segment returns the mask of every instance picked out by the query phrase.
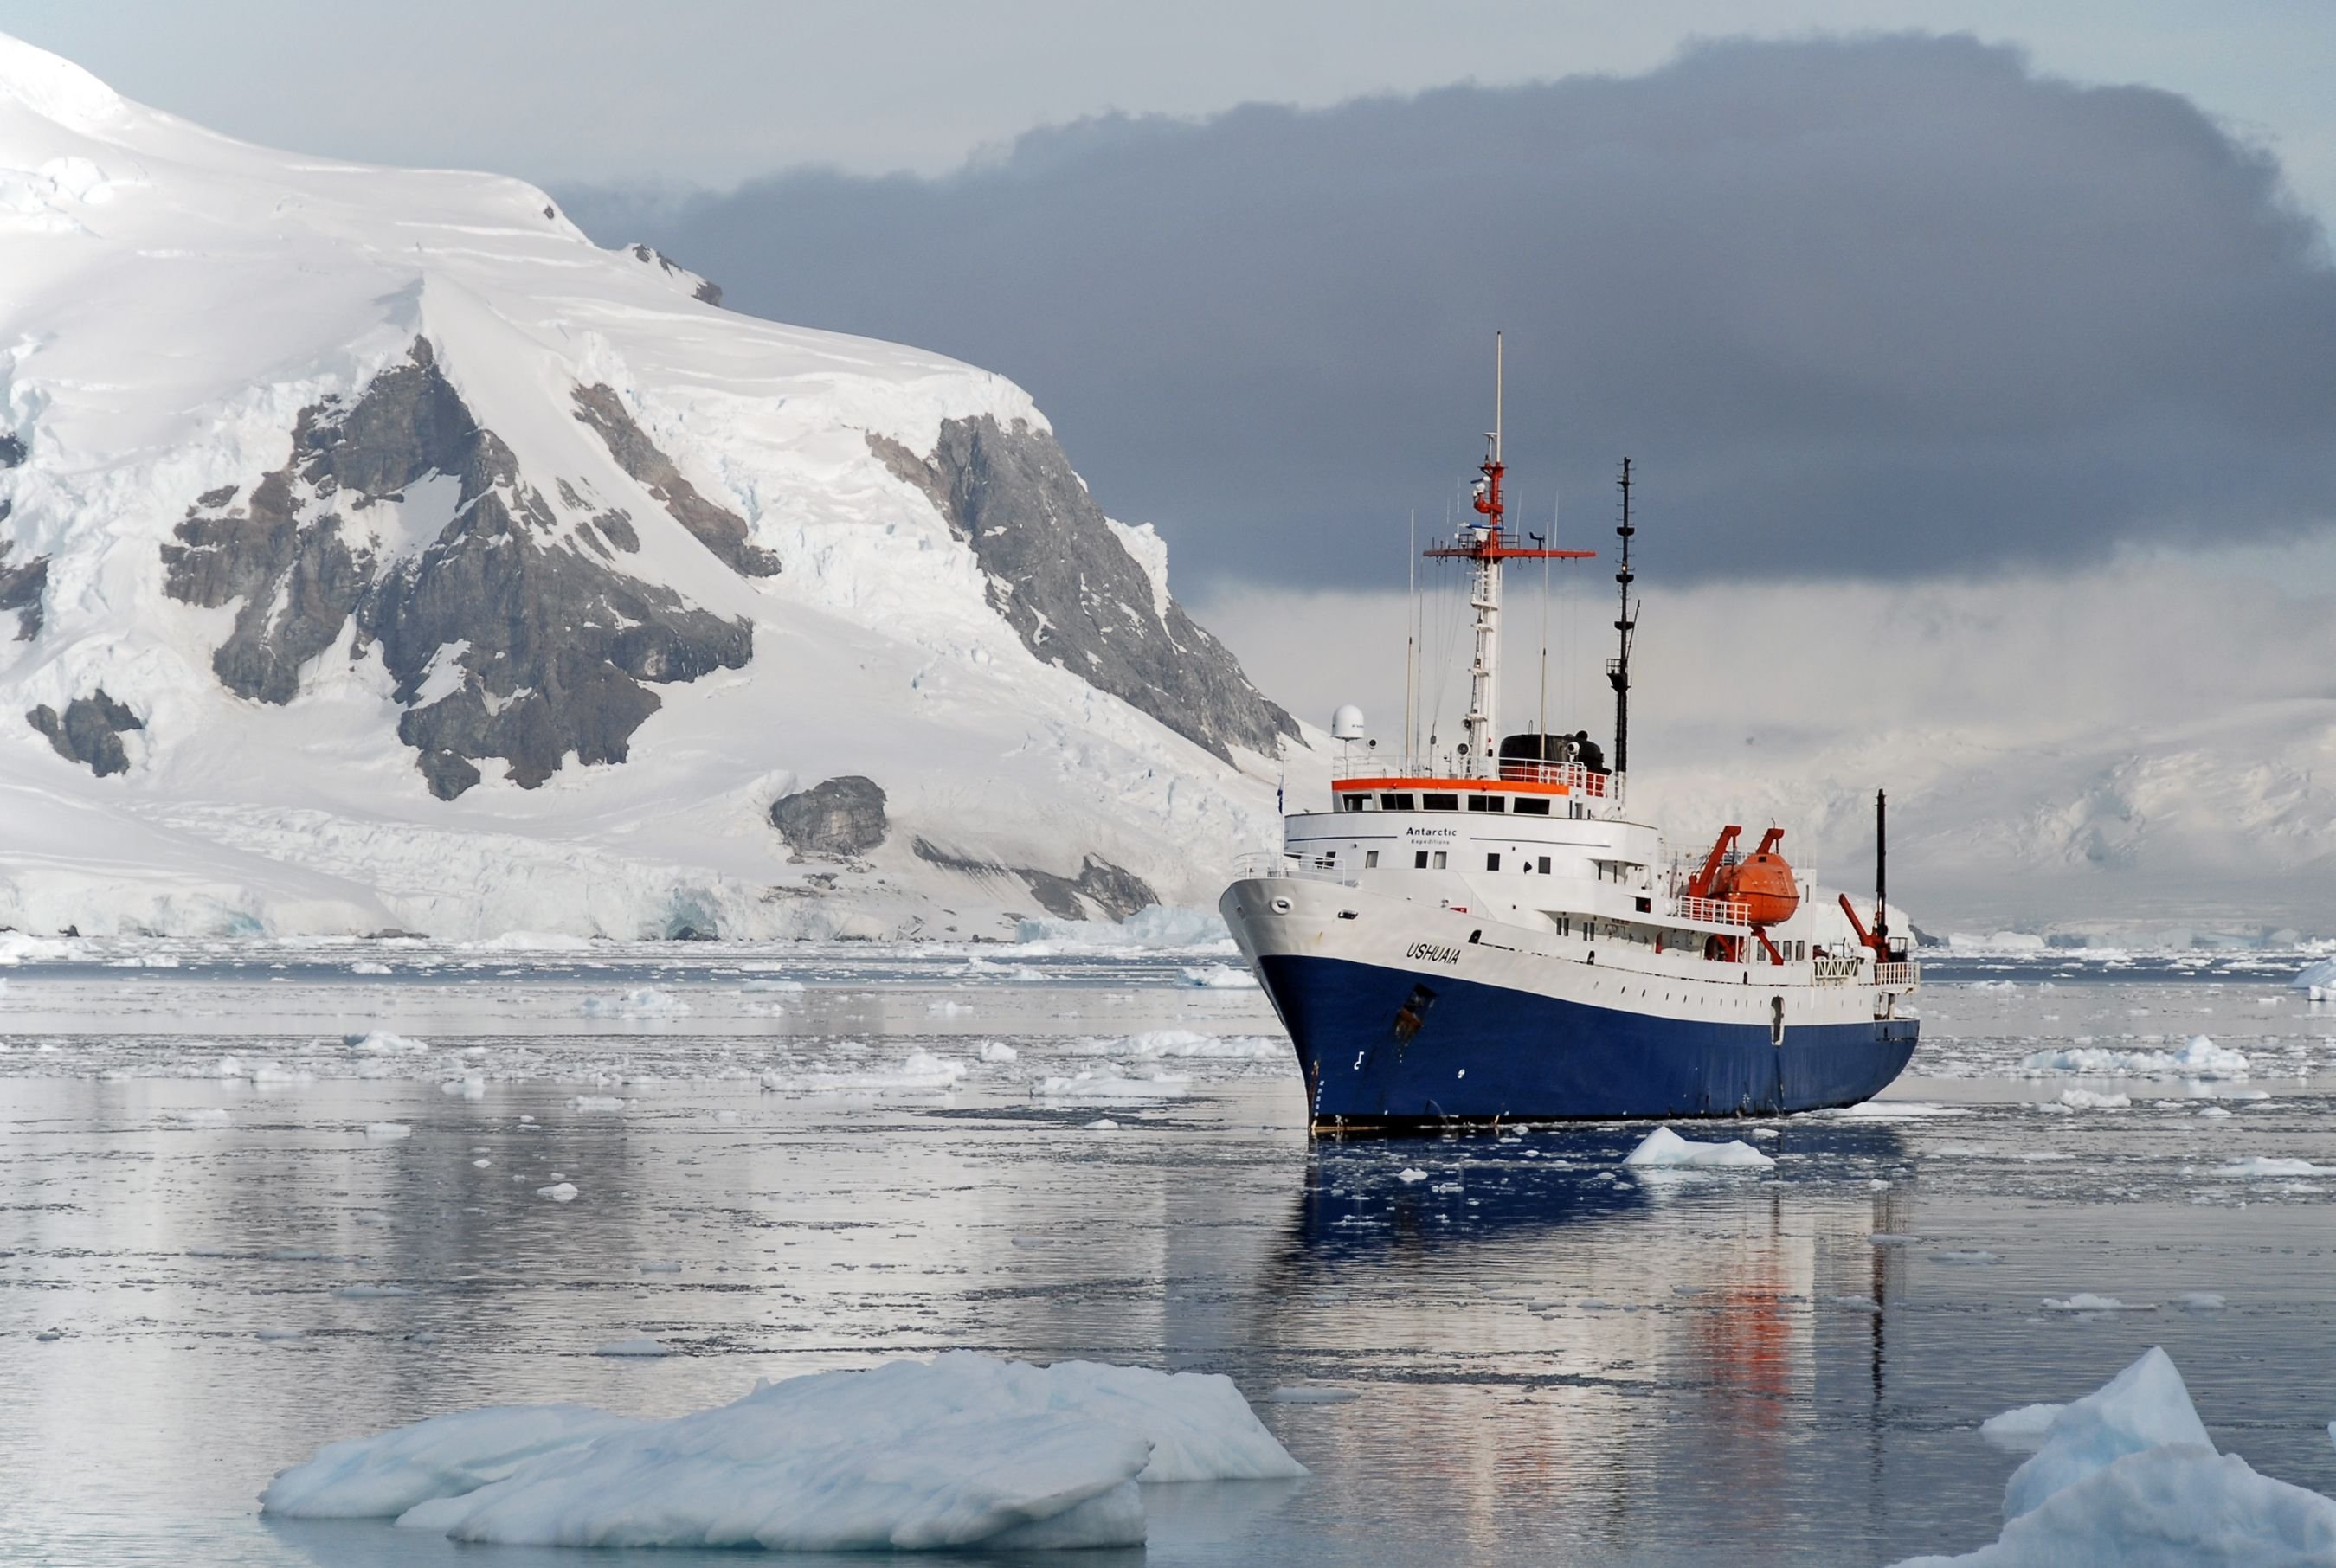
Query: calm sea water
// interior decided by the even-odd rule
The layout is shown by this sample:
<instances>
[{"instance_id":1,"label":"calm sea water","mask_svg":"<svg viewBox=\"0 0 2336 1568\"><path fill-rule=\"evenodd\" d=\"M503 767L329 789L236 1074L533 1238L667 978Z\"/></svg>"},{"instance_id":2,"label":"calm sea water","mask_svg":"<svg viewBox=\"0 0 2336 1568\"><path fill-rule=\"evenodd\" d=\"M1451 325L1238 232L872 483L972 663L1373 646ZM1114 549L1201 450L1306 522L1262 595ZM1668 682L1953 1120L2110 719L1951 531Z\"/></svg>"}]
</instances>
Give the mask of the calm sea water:
<instances>
[{"instance_id":1,"label":"calm sea water","mask_svg":"<svg viewBox=\"0 0 2336 1568\"><path fill-rule=\"evenodd\" d=\"M2335 1165L2336 1013L2283 991L2284 963L1934 965L1916 1074L1868 1112L1736 1125L1779 1160L1771 1174L1641 1179L1619 1165L1646 1125L1313 1144L1270 1013L1216 954L687 949L535 956L368 944L343 949L104 945L0 975L0 1556L26 1563L555 1563L575 1553L464 1547L376 1524L274 1525L254 1502L269 1475L327 1441L478 1404L570 1400L667 1415L735 1398L756 1379L964 1347L1039 1360L1079 1357L1230 1373L1312 1476L1301 1482L1152 1489L1153 1545L1111 1560L1180 1563L1874 1563L1990 1540L2010 1456L1972 1429L2004 1407L2088 1392L2151 1343L2173 1353L2215 1439L2270 1475L2336 1493L2336 1236L2327 1213L2336 1177L2241 1178L2222 1167L2256 1154ZM2245 1079L2079 1077L2021 1066L2054 1050L2108 1050L2139 1071L2199 1033L2249 1058ZM595 1346L647 1333L680 1353L647 1362L595 1357ZM1345 1404L1271 1403L1276 1388L1351 1388ZM2084 1290L2129 1304L2098 1314L2047 1307ZM2178 1309L2187 1291L2222 1293L2223 1311Z\"/></svg>"}]
</instances>

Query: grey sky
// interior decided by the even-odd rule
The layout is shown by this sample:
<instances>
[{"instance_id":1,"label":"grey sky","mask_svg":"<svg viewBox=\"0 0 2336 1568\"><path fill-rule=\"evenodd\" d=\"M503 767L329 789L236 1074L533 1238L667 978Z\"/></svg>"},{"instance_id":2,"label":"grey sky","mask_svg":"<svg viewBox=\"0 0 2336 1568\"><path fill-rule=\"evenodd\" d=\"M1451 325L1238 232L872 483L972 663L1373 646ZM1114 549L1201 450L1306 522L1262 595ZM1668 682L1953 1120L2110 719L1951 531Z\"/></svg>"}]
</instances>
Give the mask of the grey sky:
<instances>
[{"instance_id":1,"label":"grey sky","mask_svg":"<svg viewBox=\"0 0 2336 1568\"><path fill-rule=\"evenodd\" d=\"M1008 157L939 180L793 175L664 213L569 192L570 211L608 241L644 235L717 280L746 311L922 344L1002 371L1033 389L1105 503L1122 517L1158 520L1180 550L1184 581L1256 578L1319 588L1386 582L1399 565L1406 510L1438 526L1489 423L1489 330L1510 332L1511 455L1521 521L1540 527L1562 482L1572 542L1606 527L1611 463L1627 451L1641 462L1650 569L1674 575L1902 575L2098 560L2137 541L2210 543L2287 537L2336 519L2336 280L2319 229L2283 201L2274 165L2162 90L2072 87L1967 37L1708 44L1646 75L1362 101L1323 112L1248 108L1206 122L1108 120L1030 135Z\"/></svg>"},{"instance_id":2,"label":"grey sky","mask_svg":"<svg viewBox=\"0 0 2336 1568\"><path fill-rule=\"evenodd\" d=\"M1202 114L1252 101L1321 105L1368 93L1417 90L1470 79L1494 84L1655 67L1689 37L1864 29L1961 31L2029 47L2042 70L2099 83L2145 82L2184 93L2279 154L2310 202L2336 214L2336 23L2325 0L1450 0L1433 5L1376 0L1194 0L1144 7L1076 0L874 0L813 5L771 0L404 0L320 5L301 0L0 0L0 28L68 55L133 97L264 144L383 161L489 168L553 184L656 178L718 186L803 162L861 171L939 171L1033 127L1112 111Z\"/></svg>"},{"instance_id":3,"label":"grey sky","mask_svg":"<svg viewBox=\"0 0 2336 1568\"><path fill-rule=\"evenodd\" d=\"M1892 574L2087 558L2138 540L2272 536L2331 517L2331 279L2247 146L2268 148L2308 211L2336 214L2336 29L2324 0L2234 4L1744 3L1386 5L1353 0L1131 8L1043 0L811 6L734 0L406 0L398 5L0 0L0 27L70 55L132 96L254 141L381 161L494 167L554 185L603 239L660 239L755 312L906 339L996 366L1033 388L1114 512L1158 521L1178 548L1182 580L1383 581L1411 506L1435 520L1475 453L1487 328L1511 330L1520 515L1535 524L1562 479L1574 538L1604 523L1611 459L1633 451L1668 571ZM2046 81L1964 41L1718 49L1663 67L1696 34L1954 27L2022 45ZM1367 102L1319 116L1248 109L1209 123L1103 121L1010 139L1106 109L1192 117L1260 100L1319 105L1468 78L1558 84ZM610 180L721 186L807 162L939 179L780 178L680 213L581 189ZM1459 236L1497 190L1508 198L1480 246ZM2177 92L2074 93L2050 74ZM1378 531L1387 560L1351 548Z\"/></svg>"}]
</instances>

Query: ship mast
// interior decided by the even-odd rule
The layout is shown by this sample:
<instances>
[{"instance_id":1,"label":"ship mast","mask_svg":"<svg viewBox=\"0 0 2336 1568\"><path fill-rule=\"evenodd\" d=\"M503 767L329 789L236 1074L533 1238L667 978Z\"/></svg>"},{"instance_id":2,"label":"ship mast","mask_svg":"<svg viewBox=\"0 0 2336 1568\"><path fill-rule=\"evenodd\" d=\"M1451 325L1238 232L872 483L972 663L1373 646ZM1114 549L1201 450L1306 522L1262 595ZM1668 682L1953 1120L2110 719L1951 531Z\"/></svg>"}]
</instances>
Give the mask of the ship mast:
<instances>
[{"instance_id":1,"label":"ship mast","mask_svg":"<svg viewBox=\"0 0 2336 1568\"><path fill-rule=\"evenodd\" d=\"M1463 723L1470 765L1462 772L1498 775L1494 733L1497 719L1498 635L1502 562L1511 559L1589 559L1594 551L1512 548L1504 537L1503 427L1504 409L1503 335L1496 332L1494 421L1487 438L1487 453L1474 488L1474 508L1482 521L1465 525L1454 545L1423 551L1429 558L1467 559L1475 568L1471 606L1475 617L1469 707Z\"/></svg>"},{"instance_id":2,"label":"ship mast","mask_svg":"<svg viewBox=\"0 0 2336 1568\"><path fill-rule=\"evenodd\" d=\"M1630 595L1633 576L1630 562L1630 541L1636 531L1630 521L1630 460L1623 458L1619 483L1621 493L1621 516L1617 532L1621 542L1619 569L1615 579L1619 586L1619 613L1614 627L1618 633L1619 656L1608 661L1608 676L1616 697L1614 772L1619 774L1628 772L1630 658L1638 610Z\"/></svg>"}]
</instances>

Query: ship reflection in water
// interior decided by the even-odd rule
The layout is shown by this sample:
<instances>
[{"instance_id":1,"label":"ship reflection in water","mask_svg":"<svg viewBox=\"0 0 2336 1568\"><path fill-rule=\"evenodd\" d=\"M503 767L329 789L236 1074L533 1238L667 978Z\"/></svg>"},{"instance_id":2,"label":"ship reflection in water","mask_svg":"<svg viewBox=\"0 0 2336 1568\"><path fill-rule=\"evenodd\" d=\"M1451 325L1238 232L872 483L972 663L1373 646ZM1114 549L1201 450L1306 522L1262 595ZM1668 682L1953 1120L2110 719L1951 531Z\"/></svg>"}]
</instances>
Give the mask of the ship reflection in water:
<instances>
[{"instance_id":1,"label":"ship reflection in water","mask_svg":"<svg viewBox=\"0 0 2336 1568\"><path fill-rule=\"evenodd\" d=\"M1630 1171L1620 1163L1645 1132L1582 1128L1432 1144L1320 1143L1312 1149L1280 1250L1261 1275L1250 1331L1256 1348L1319 1382L1365 1389L1370 1418L1291 1423L1317 1469L1362 1491L1448 1496L1439 1534L1498 1558L1529 1520L1553 1560L1669 1561L1682 1534L1743 1544L1736 1561L1765 1559L1788 1541L1818 1558L1857 1561L1857 1537L1881 1526L1880 1429L1887 1423L1886 1335L1899 1251L1869 1239L1904 1228L1909 1200L1888 1178L1906 1166L1901 1138L1886 1126L1791 1126L1762 1141L1780 1176Z\"/></svg>"}]
</instances>

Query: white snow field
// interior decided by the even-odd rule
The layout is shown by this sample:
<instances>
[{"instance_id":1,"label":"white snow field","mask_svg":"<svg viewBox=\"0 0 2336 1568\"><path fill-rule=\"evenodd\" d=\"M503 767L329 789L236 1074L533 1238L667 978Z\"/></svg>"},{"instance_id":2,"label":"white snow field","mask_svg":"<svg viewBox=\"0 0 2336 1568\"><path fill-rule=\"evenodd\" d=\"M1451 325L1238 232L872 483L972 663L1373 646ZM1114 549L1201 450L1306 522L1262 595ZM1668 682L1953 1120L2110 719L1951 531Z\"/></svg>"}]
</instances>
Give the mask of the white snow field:
<instances>
[{"instance_id":1,"label":"white snow field","mask_svg":"<svg viewBox=\"0 0 2336 1568\"><path fill-rule=\"evenodd\" d=\"M0 927L187 935L415 931L443 938L557 937L998 935L1041 911L1023 881L978 868L1029 868L1076 881L1088 854L1139 876L1166 905L1211 905L1235 854L1276 842L1275 762L1236 747L1230 763L1027 648L990 599L998 588L930 500L873 453L873 437L925 454L951 418L1046 424L1026 393L998 375L915 349L731 315L694 297L699 279L630 249L601 250L529 184L483 174L369 167L251 147L126 100L65 60L0 36L0 429L25 455L0 466L6 566L47 560L37 637L0 611ZM646 587L753 631L748 663L659 685L625 763L587 765L571 751L540 788L521 789L493 757L459 799L434 799L407 744L384 652L355 630L298 667L298 691L283 705L234 696L211 666L238 614L168 596L161 555L196 497L281 471L301 412L361 392L421 340L463 403L545 497L548 546L563 547L593 515L621 508L640 541L615 561ZM719 560L573 411L577 388L611 387L628 416L704 498L738 517L779 572L750 577ZM774 798L849 774L886 790L889 835L863 855L799 863L766 818ZM440 474L344 518L351 542L390 564L417 560L454 514L454 481ZM121 735L127 769L104 778L59 755L23 716L104 691L143 724ZM1147 528L1114 527L1164 604L1165 550ZM419 702L458 677L459 647L443 646ZM1291 789L1311 789L1315 755L1293 747Z\"/></svg>"},{"instance_id":2,"label":"white snow field","mask_svg":"<svg viewBox=\"0 0 2336 1568\"><path fill-rule=\"evenodd\" d=\"M1137 1546L1146 1538L1141 1483L1288 1478L1307 1473L1260 1423L1229 1378L1075 1361L1044 1367L952 1351L930 1362L895 1361L868 1371L827 1371L763 1385L735 1403L667 1421L639 1422L570 1407L506 1407L442 1416L373 1437L337 1442L276 1477L261 1498L264 1512L296 1517L385 1517L464 1541L533 1545L735 1547L804 1550Z\"/></svg>"},{"instance_id":3,"label":"white snow field","mask_svg":"<svg viewBox=\"0 0 2336 1568\"><path fill-rule=\"evenodd\" d=\"M2005 1486L2003 1533L1995 1543L1966 1555L1911 1558L1899 1568L2065 1568L2073 1564L2117 1564L2132 1568L2249 1568L2336 1561L2336 1500L2258 1474L2236 1455L2219 1455L2196 1413L2179 1373L2163 1349L2152 1348L2102 1388L2067 1406L2028 1406L1987 1422L1982 1434L2004 1446L2039 1445Z\"/></svg>"}]
</instances>

